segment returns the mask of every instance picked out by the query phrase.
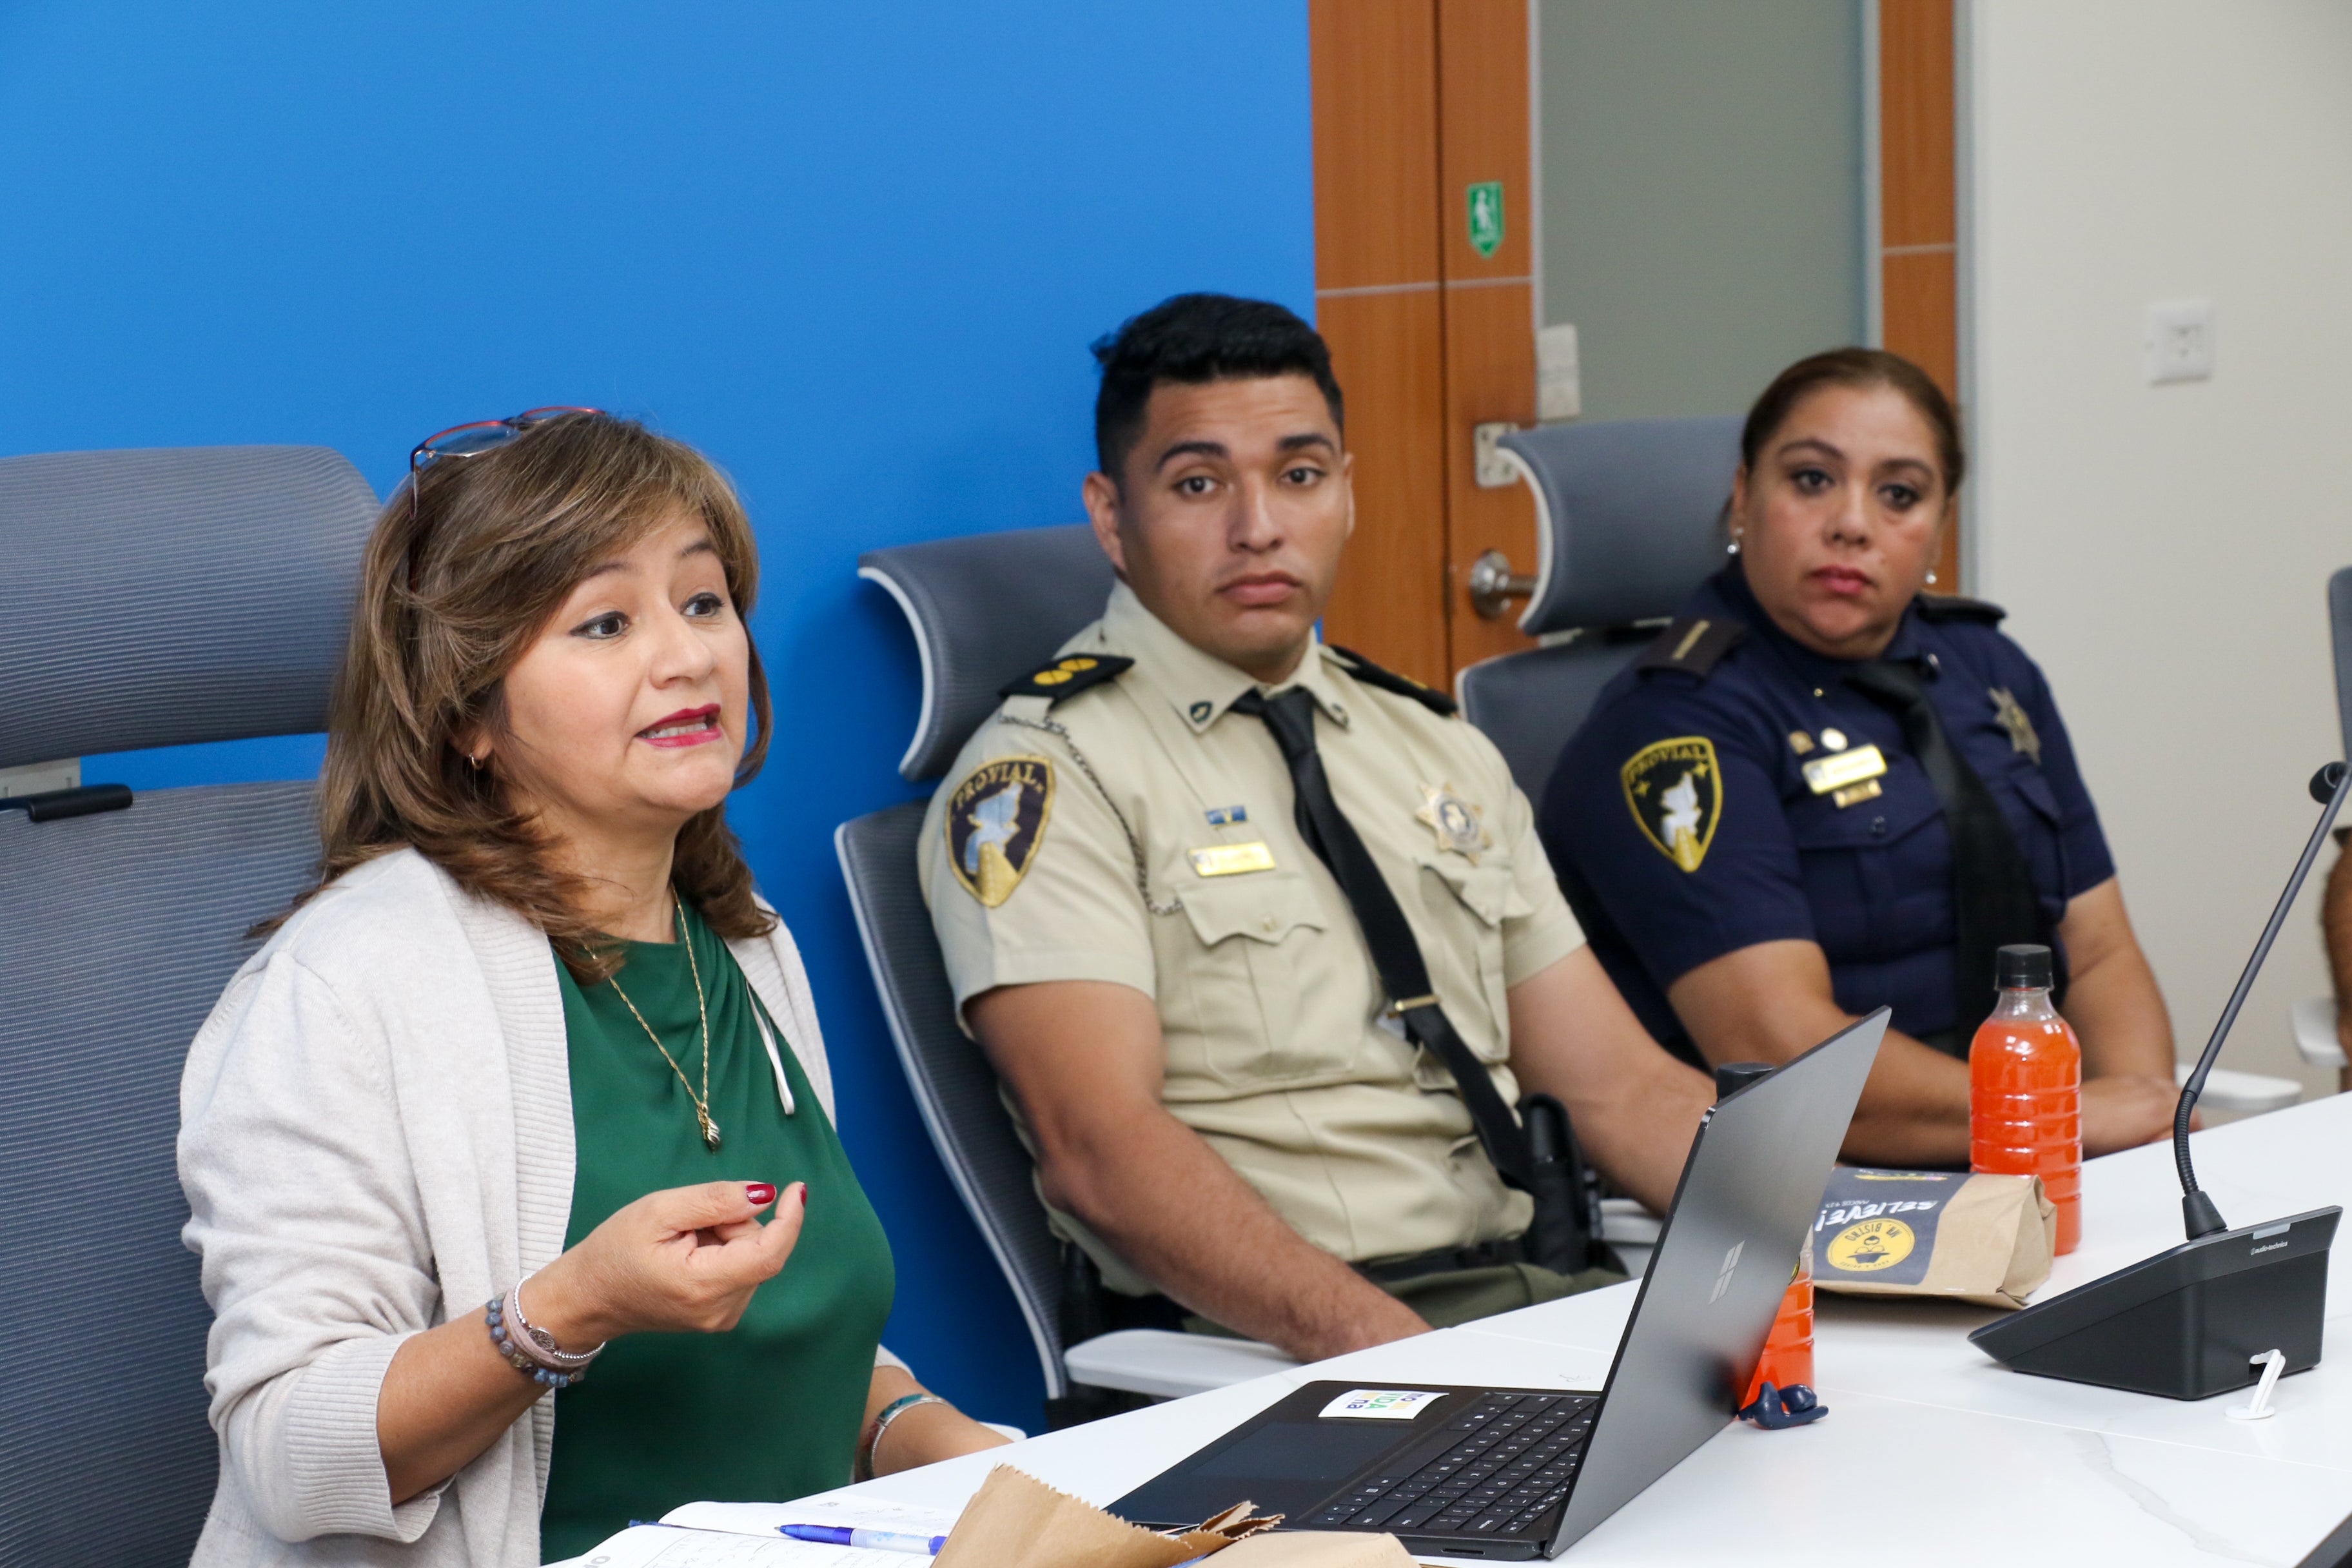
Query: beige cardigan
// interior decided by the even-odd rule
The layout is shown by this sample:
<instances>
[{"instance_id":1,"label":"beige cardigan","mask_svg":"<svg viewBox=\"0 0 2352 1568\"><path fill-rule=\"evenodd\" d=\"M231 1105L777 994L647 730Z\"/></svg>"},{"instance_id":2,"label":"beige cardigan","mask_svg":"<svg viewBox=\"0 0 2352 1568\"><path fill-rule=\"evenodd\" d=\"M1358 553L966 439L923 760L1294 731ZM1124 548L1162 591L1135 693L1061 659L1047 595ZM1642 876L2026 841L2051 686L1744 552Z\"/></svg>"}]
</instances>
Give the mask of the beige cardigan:
<instances>
[{"instance_id":1,"label":"beige cardigan","mask_svg":"<svg viewBox=\"0 0 2352 1568\"><path fill-rule=\"evenodd\" d=\"M553 957L545 935L512 910L468 896L415 850L401 850L350 872L308 904L238 971L192 1045L182 1089L179 1172L193 1213L183 1239L202 1259L202 1288L215 1312L205 1379L221 1456L219 1485L192 1564L382 1563L408 1568L524 1568L540 1563L538 1523L553 1435L553 1401L543 1399L447 1484L394 1507L373 1425L379 1386L403 1339L468 1310L560 1254L568 1221L575 1158L565 1033ZM729 945L777 1020L829 1118L833 1089L805 973L788 932Z\"/></svg>"}]
</instances>

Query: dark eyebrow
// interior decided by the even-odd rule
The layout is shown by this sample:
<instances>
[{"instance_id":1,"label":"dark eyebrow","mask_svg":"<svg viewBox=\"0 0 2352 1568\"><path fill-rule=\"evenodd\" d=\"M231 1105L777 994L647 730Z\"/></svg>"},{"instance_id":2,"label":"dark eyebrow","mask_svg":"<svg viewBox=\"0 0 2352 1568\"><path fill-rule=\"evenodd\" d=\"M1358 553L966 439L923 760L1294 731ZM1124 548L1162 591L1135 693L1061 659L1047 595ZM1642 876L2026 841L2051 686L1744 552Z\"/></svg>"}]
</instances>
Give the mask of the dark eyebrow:
<instances>
[{"instance_id":1,"label":"dark eyebrow","mask_svg":"<svg viewBox=\"0 0 2352 1568\"><path fill-rule=\"evenodd\" d=\"M1818 437L1803 437L1792 439L1780 447L1776 455L1786 455L1800 448L1813 448L1841 461L1844 460L1845 455L1832 444ZM1935 466L1922 459L1908 458L1894 458L1878 464L1880 473L1894 469L1914 470L1934 477L1938 471Z\"/></svg>"},{"instance_id":2,"label":"dark eyebrow","mask_svg":"<svg viewBox=\"0 0 2352 1568\"><path fill-rule=\"evenodd\" d=\"M1155 463L1155 471L1165 467L1172 459L1181 456L1194 455L1221 458L1229 457L1228 450L1222 443L1202 439L1177 443L1163 452Z\"/></svg>"},{"instance_id":3,"label":"dark eyebrow","mask_svg":"<svg viewBox=\"0 0 2352 1568\"><path fill-rule=\"evenodd\" d=\"M1223 443L1202 439L1177 443L1165 451L1155 465L1155 469L1165 467L1171 460L1181 456L1196 455L1223 459L1231 455ZM1312 447L1336 451L1336 444L1327 435L1310 431L1284 437L1277 444L1277 451L1286 454Z\"/></svg>"}]
</instances>

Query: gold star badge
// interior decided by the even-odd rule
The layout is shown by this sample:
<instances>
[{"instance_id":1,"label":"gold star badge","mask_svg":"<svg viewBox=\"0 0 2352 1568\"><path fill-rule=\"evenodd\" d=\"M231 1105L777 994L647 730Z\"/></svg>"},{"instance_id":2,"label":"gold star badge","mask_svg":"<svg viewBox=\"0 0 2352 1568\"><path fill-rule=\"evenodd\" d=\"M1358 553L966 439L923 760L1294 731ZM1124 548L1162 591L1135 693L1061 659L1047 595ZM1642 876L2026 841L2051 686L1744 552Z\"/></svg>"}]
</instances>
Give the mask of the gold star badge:
<instances>
[{"instance_id":1,"label":"gold star badge","mask_svg":"<svg viewBox=\"0 0 2352 1568\"><path fill-rule=\"evenodd\" d=\"M1450 783L1438 785L1421 784L1426 802L1413 816L1434 831L1438 849L1460 853L1475 866L1481 851L1492 844L1482 824L1483 809L1454 794Z\"/></svg>"},{"instance_id":2,"label":"gold star badge","mask_svg":"<svg viewBox=\"0 0 2352 1568\"><path fill-rule=\"evenodd\" d=\"M2037 766L2041 764L2041 743L2032 720L2009 689L1997 687L1987 689L1996 711L1996 717L2009 733L2014 752L2027 753Z\"/></svg>"}]
</instances>

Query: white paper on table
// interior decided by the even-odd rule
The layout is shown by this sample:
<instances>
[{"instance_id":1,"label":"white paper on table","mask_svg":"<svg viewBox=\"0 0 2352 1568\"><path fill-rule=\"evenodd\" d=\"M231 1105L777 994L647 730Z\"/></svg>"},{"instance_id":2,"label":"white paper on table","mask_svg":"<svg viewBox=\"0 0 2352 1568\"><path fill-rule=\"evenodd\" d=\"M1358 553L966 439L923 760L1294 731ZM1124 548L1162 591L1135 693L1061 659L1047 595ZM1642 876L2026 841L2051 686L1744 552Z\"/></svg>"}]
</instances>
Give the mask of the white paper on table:
<instances>
[{"instance_id":1,"label":"white paper on table","mask_svg":"<svg viewBox=\"0 0 2352 1568\"><path fill-rule=\"evenodd\" d=\"M927 1536L945 1535L953 1528L957 1514L847 1490L836 1490L783 1503L693 1502L670 1510L660 1522L667 1525L764 1538L775 1536L781 1524L798 1523L878 1529ZM899 1568L906 1568L907 1554L898 1553Z\"/></svg>"},{"instance_id":2,"label":"white paper on table","mask_svg":"<svg viewBox=\"0 0 2352 1568\"><path fill-rule=\"evenodd\" d=\"M658 1525L631 1526L586 1553L554 1568L908 1568L930 1560L902 1553L793 1541L771 1533L768 1537Z\"/></svg>"}]
</instances>

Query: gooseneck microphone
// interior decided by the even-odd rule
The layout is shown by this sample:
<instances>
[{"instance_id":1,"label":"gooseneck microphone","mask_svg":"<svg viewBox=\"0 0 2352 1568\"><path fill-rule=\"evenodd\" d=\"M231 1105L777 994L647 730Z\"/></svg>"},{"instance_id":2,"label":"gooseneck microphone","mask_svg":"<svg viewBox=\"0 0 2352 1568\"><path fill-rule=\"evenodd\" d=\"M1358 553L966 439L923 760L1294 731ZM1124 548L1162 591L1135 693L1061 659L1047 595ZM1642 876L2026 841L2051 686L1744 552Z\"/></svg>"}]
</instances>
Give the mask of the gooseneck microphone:
<instances>
[{"instance_id":1,"label":"gooseneck microphone","mask_svg":"<svg viewBox=\"0 0 2352 1568\"><path fill-rule=\"evenodd\" d=\"M2176 1104L2173 1139L2188 1241L1973 1331L1970 1342L2019 1372L2181 1399L2197 1399L2253 1384L2276 1350L2287 1373L2306 1370L2319 1361L2325 1316L2327 1258L2342 1209L2333 1205L2236 1230L2229 1229L2210 1195L2199 1187L2190 1156L2189 1131L2196 1102L2272 946L2352 787L2352 769L2333 762L2314 775L2309 791L2326 808Z\"/></svg>"},{"instance_id":2,"label":"gooseneck microphone","mask_svg":"<svg viewBox=\"0 0 2352 1568\"><path fill-rule=\"evenodd\" d=\"M2173 1126L2174 1157L2182 1189L2185 1233L2190 1241L2228 1229L2210 1196L2201 1190L2195 1176L2189 1144L2192 1112L2221 1048L2326 837L2352 788L2352 770L2344 762L2331 762L2314 773L2309 785L2312 797L2325 808L2195 1068L2181 1089Z\"/></svg>"}]
</instances>

